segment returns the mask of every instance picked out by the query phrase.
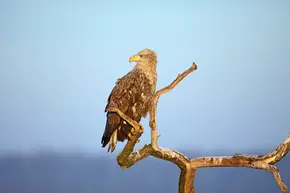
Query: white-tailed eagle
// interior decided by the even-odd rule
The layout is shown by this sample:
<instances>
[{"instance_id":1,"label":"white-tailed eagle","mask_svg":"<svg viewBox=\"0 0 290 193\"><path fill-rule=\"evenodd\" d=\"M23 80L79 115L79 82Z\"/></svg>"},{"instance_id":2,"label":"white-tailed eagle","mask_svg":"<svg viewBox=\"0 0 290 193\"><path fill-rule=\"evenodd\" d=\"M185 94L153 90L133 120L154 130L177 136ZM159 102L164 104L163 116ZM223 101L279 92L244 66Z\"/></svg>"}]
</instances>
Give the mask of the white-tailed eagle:
<instances>
[{"instance_id":1,"label":"white-tailed eagle","mask_svg":"<svg viewBox=\"0 0 290 193\"><path fill-rule=\"evenodd\" d=\"M118 108L122 112L128 116L135 121L139 123L142 117L146 117L149 111L154 94L155 94L157 78L156 66L157 64L157 57L154 51L147 49L145 49L130 57L129 62L136 62L136 64L132 70L123 77L118 79L115 86L109 95L107 105L104 112L107 112L107 119L104 132L102 138L101 143L104 148L109 142L108 151L114 152L118 140L122 142L126 139L130 140L132 126L124 120L117 114L113 112L108 111L108 108Z\"/></svg>"}]
</instances>

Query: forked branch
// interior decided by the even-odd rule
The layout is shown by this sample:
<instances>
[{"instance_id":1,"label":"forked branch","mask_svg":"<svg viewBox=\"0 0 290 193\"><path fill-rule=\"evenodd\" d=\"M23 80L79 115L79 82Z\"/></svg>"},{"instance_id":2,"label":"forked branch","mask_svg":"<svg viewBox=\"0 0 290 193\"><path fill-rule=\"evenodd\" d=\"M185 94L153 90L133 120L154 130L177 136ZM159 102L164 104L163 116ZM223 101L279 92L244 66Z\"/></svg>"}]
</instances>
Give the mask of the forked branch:
<instances>
[{"instance_id":1,"label":"forked branch","mask_svg":"<svg viewBox=\"0 0 290 193\"><path fill-rule=\"evenodd\" d=\"M140 130L142 126L138 123L134 121L117 109L109 109L115 112L135 128L135 133L131 140L127 142L124 148L117 157L118 164L123 168L129 168L137 162L149 156L153 156L157 158L169 161L175 163L181 170L179 181L179 193L194 193L194 186L193 186L196 170L203 167L248 167L258 169L262 169L270 172L273 174L276 181L282 192L287 192L288 188L284 183L280 175L277 167L273 165L281 160L290 150L290 136L279 146L274 151L267 154L258 156L237 154L233 156L223 157L203 157L191 159L188 158L182 154L173 150L159 147L157 143L158 139L158 134L156 124L156 110L158 101L161 95L170 91L182 80L190 73L198 68L194 62L193 65L187 70L181 74L179 74L175 80L171 84L156 92L151 106L150 113L151 140L151 144L144 145L142 148L134 152L134 148L137 141L141 134Z\"/></svg>"},{"instance_id":2,"label":"forked branch","mask_svg":"<svg viewBox=\"0 0 290 193\"><path fill-rule=\"evenodd\" d=\"M138 138L138 136L133 138L129 141L127 143L122 151L117 158L118 163L122 168L126 168L130 167L135 163L145 158L150 155L155 156L155 157L176 163L181 169L186 167L185 163L189 163L190 159L179 153L165 148L161 148L157 146L157 140L158 140L156 124L156 108L158 100L161 95L166 93L173 89L174 87L190 73L197 69L196 63L192 63L194 64L187 70L178 76L172 83L161 90L157 91L153 99L150 110L150 116L151 138L151 144L146 145L138 151L134 152L133 151ZM117 109L112 110L117 113L126 120L130 119L129 117L125 115ZM136 129L134 130L139 130L139 126L135 123L131 125ZM129 122L136 122L131 119Z\"/></svg>"},{"instance_id":3,"label":"forked branch","mask_svg":"<svg viewBox=\"0 0 290 193\"><path fill-rule=\"evenodd\" d=\"M205 157L195 158L190 160L191 167L195 168L210 167L245 167L257 169L262 169L268 171L272 173L278 185L282 192L287 192L288 190L287 186L284 183L279 173L278 168L274 164L280 161L290 150L290 135L283 143L282 143L273 151L265 155L255 156L257 155L249 155L237 154L233 156L217 157Z\"/></svg>"}]
</instances>

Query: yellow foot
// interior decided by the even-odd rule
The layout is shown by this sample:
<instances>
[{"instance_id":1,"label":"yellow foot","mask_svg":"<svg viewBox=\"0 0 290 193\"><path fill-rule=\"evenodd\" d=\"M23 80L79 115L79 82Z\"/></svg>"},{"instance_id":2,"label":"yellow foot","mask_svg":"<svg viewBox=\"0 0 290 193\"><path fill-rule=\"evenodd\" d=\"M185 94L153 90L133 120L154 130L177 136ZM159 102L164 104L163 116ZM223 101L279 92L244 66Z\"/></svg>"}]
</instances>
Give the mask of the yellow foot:
<instances>
[{"instance_id":1,"label":"yellow foot","mask_svg":"<svg viewBox=\"0 0 290 193\"><path fill-rule=\"evenodd\" d=\"M133 126L131 129L131 133L134 133L135 132L135 128Z\"/></svg>"},{"instance_id":2,"label":"yellow foot","mask_svg":"<svg viewBox=\"0 0 290 193\"><path fill-rule=\"evenodd\" d=\"M132 136L130 132L128 135L128 140L130 140Z\"/></svg>"},{"instance_id":3,"label":"yellow foot","mask_svg":"<svg viewBox=\"0 0 290 193\"><path fill-rule=\"evenodd\" d=\"M140 129L143 134L144 132L144 127L141 125Z\"/></svg>"},{"instance_id":4,"label":"yellow foot","mask_svg":"<svg viewBox=\"0 0 290 193\"><path fill-rule=\"evenodd\" d=\"M138 144L140 142L140 138L138 138L137 141Z\"/></svg>"}]
</instances>

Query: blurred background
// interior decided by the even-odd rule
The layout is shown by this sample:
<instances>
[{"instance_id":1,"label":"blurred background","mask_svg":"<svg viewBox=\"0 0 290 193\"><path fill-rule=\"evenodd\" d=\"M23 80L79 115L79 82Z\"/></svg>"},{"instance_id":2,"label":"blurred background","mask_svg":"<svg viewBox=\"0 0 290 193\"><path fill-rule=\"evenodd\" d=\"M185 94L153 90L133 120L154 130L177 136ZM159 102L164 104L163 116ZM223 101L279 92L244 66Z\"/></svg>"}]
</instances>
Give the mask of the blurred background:
<instances>
[{"instance_id":1,"label":"blurred background","mask_svg":"<svg viewBox=\"0 0 290 193\"><path fill-rule=\"evenodd\" d=\"M107 153L107 148L101 148L101 139L104 129L106 118L104 111L108 97L117 79L132 69L134 64L128 63L129 57L145 48L150 48L158 53L158 89L166 86L180 73L187 69L195 61L199 69L187 77L171 92L161 97L158 104L157 121L160 136L159 145L180 151L189 157L219 155L231 155L235 153L264 154L276 148L290 134L290 2L286 0L252 0L238 1L234 0L174 1L129 1L53 0L1 0L0 6L0 193L60 193L163 192L177 193L179 169L171 163L151 158L139 162L131 168L122 171L115 160L118 153L124 148L124 143L118 143L114 153ZM242 168L211 168L198 170L195 183L197 193L244 192L263 192L272 193L280 191L272 175L265 171ZM289 154L277 165L286 184L290 187L290 159ZM145 130L137 149L150 141L150 130L147 118L142 120Z\"/></svg>"}]
</instances>

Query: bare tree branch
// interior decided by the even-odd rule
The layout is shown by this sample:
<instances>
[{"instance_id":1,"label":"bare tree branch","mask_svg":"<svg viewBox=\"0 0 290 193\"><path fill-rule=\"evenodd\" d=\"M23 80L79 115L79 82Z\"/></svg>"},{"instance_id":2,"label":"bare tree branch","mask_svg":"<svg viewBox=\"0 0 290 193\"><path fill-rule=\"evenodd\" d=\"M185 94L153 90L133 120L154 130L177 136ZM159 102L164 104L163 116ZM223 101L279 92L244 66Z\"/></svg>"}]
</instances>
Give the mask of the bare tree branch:
<instances>
[{"instance_id":1,"label":"bare tree branch","mask_svg":"<svg viewBox=\"0 0 290 193\"><path fill-rule=\"evenodd\" d=\"M178 84L188 75L192 72L197 69L197 65L193 62L192 66L184 72L183 73L178 75L176 79L169 85L158 91L156 93L153 99L152 106L151 104L150 117L151 136L151 143L154 148L157 148L157 139L158 141L156 122L156 114L157 104L159 99L161 95L166 93L172 90Z\"/></svg>"},{"instance_id":2,"label":"bare tree branch","mask_svg":"<svg viewBox=\"0 0 290 193\"><path fill-rule=\"evenodd\" d=\"M194 193L194 182L196 171L196 169L190 167L190 164L188 164L186 169L181 169L181 171L179 179L179 192L182 193Z\"/></svg>"},{"instance_id":3,"label":"bare tree branch","mask_svg":"<svg viewBox=\"0 0 290 193\"><path fill-rule=\"evenodd\" d=\"M179 193L194 193L194 180L196 171L198 168L209 167L246 167L265 170L271 172L283 193L287 192L288 188L284 183L280 175L277 167L273 165L281 160L290 150L290 136L279 146L273 151L265 155L255 156L257 155L249 155L237 154L233 156L206 157L202 157L191 159L191 160L182 154L173 150L159 147L157 142L158 140L158 134L156 124L156 110L158 101L161 95L170 91L188 75L198 68L195 63L187 70L181 74L179 74L175 80L171 84L156 92L150 110L150 122L149 124L151 128L151 144L144 145L142 148L134 152L135 145L138 139L142 134L142 130L143 126L133 120L119 110L114 108L109 110L118 114L136 129L132 138L127 143L124 148L117 157L118 164L123 168L128 168L130 167L139 161L149 156L154 156L154 157L175 163L181 170L179 181Z\"/></svg>"},{"instance_id":4,"label":"bare tree branch","mask_svg":"<svg viewBox=\"0 0 290 193\"><path fill-rule=\"evenodd\" d=\"M290 136L288 136L288 138L273 151L264 156L249 155L237 154L233 156L221 157L207 157L195 158L190 160L191 163L190 163L193 168L210 167L247 167L257 169L261 169L266 170L270 172L274 175L276 181L282 192L287 192L288 190L287 186L284 183L280 176L279 171L273 164L274 164L280 161L290 150Z\"/></svg>"},{"instance_id":5,"label":"bare tree branch","mask_svg":"<svg viewBox=\"0 0 290 193\"><path fill-rule=\"evenodd\" d=\"M290 150L290 136L288 136L288 138L273 151L263 156L249 155L237 154L233 156L215 157L207 157L195 158L190 160L192 167L198 168L203 167L250 167L254 168L253 164L258 163L263 163L272 165L276 163L282 159Z\"/></svg>"}]
</instances>

